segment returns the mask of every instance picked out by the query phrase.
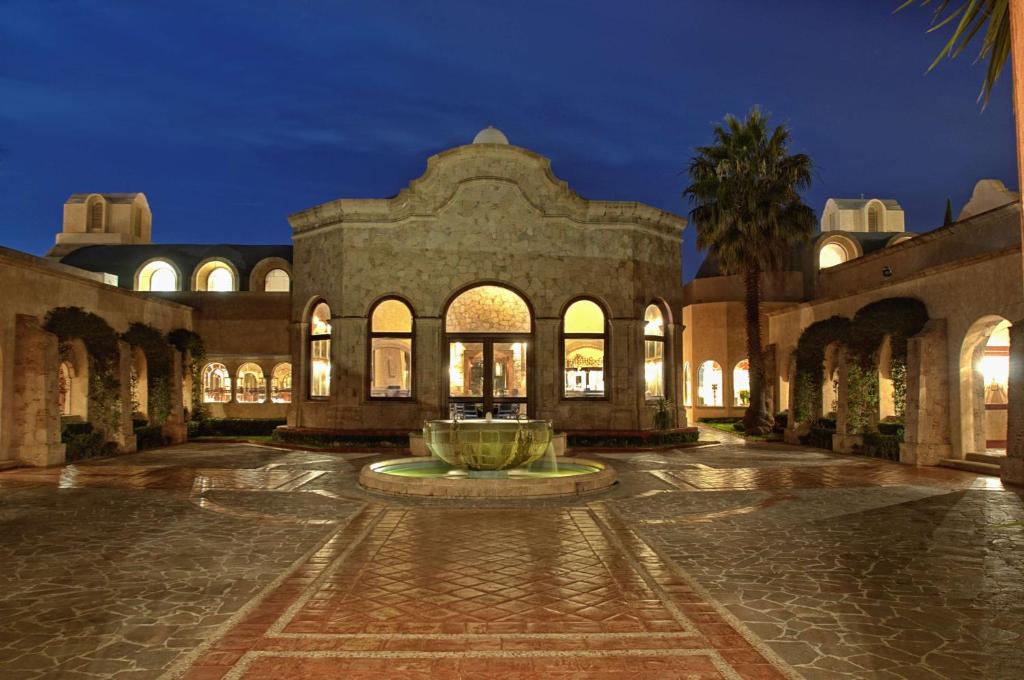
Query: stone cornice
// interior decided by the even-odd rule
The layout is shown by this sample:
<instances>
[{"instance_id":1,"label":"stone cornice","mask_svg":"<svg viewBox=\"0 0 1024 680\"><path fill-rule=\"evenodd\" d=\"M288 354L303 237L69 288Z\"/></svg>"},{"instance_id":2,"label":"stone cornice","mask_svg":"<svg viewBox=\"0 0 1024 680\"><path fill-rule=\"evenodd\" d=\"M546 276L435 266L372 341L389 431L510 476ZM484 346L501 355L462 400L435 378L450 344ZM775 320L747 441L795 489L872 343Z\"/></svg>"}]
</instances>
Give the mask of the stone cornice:
<instances>
[{"instance_id":1,"label":"stone cornice","mask_svg":"<svg viewBox=\"0 0 1024 680\"><path fill-rule=\"evenodd\" d=\"M476 182L507 183L515 186L524 200L544 218L563 219L583 225L605 226L616 225L635 225L676 240L686 224L686 220L680 216L637 202L589 200L582 198L552 172L549 160L531 151L515 146L477 144L457 147L429 157L425 173L394 197L386 199L338 199L289 215L294 237L325 228L348 225L396 223L415 218L434 218L465 187Z\"/></svg>"}]
</instances>

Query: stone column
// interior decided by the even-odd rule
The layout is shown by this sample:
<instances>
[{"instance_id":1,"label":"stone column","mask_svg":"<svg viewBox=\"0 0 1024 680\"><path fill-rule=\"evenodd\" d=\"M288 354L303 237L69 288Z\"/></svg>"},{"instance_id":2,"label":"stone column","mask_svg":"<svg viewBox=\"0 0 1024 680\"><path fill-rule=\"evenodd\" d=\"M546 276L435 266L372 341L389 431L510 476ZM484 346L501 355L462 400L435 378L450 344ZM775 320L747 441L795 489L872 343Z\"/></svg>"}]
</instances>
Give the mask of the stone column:
<instances>
[{"instance_id":1,"label":"stone column","mask_svg":"<svg viewBox=\"0 0 1024 680\"><path fill-rule=\"evenodd\" d=\"M132 348L126 341L118 341L118 362L117 366L119 385L118 393L119 409L117 415L117 423L114 431L107 434L108 439L116 442L121 453L131 453L137 451L136 438L133 430L132 415L132 406L130 381L132 362Z\"/></svg>"},{"instance_id":2,"label":"stone column","mask_svg":"<svg viewBox=\"0 0 1024 680\"><path fill-rule=\"evenodd\" d=\"M169 413L167 418L162 427L162 434L174 444L184 443L187 439L187 429L184 417L184 405L182 399L183 392L182 385L177 382L181 378L183 362L181 353L176 350L171 350L172 358Z\"/></svg>"},{"instance_id":3,"label":"stone column","mask_svg":"<svg viewBox=\"0 0 1024 680\"><path fill-rule=\"evenodd\" d=\"M1010 346L1008 400L1007 457L1002 463L1001 477L1004 482L1024 486L1024 319L1013 322L1010 331Z\"/></svg>"},{"instance_id":4,"label":"stone column","mask_svg":"<svg viewBox=\"0 0 1024 680\"><path fill-rule=\"evenodd\" d=\"M923 330L908 341L907 377L907 397L905 421L905 443L901 448L900 462L922 466L936 465L944 458L951 457L949 391L946 320L934 319L927 323Z\"/></svg>"},{"instance_id":5,"label":"stone column","mask_svg":"<svg viewBox=\"0 0 1024 680\"><path fill-rule=\"evenodd\" d=\"M65 461L65 446L61 442L61 429L59 405L59 345L56 336L43 330L34 316L16 315L13 362L12 447L14 456L22 463L33 466L59 465Z\"/></svg>"},{"instance_id":6,"label":"stone column","mask_svg":"<svg viewBox=\"0 0 1024 680\"><path fill-rule=\"evenodd\" d=\"M682 345L681 341L683 328L679 323L666 324L665 351L665 359L666 364L665 377L665 398L674 401L674 419L677 427L684 427L686 423L685 411L682 406L682 359L681 355Z\"/></svg>"},{"instance_id":7,"label":"stone column","mask_svg":"<svg viewBox=\"0 0 1024 680\"><path fill-rule=\"evenodd\" d=\"M840 453L852 453L855 447L862 443L862 436L858 434L852 434L848 432L849 370L849 362L847 352L844 348L839 351L838 358L838 392L836 416L836 431L833 437L833 451Z\"/></svg>"},{"instance_id":8,"label":"stone column","mask_svg":"<svg viewBox=\"0 0 1024 680\"><path fill-rule=\"evenodd\" d=\"M530 400L533 404L535 417L555 422L559 420L559 406L561 395L563 376L561 368L564 364L564 358L561 354L560 331L561 318L545 318L537 317L535 321L534 343L530 350L533 354L531 360L534 373L531 386Z\"/></svg>"},{"instance_id":9,"label":"stone column","mask_svg":"<svg viewBox=\"0 0 1024 680\"><path fill-rule=\"evenodd\" d=\"M308 375L308 343L303 341L304 335L303 331L305 324L301 322L295 322L291 324L290 339L292 363L292 399L287 412L287 426L292 427L301 427L303 405L309 392Z\"/></svg>"},{"instance_id":10,"label":"stone column","mask_svg":"<svg viewBox=\"0 0 1024 680\"><path fill-rule=\"evenodd\" d=\"M449 414L441 412L445 397L443 393L445 382L443 372L447 362L448 347L444 345L442 322L439 317L416 317L415 322L414 356L415 392L420 412L420 420L435 419L440 417L447 418Z\"/></svg>"}]
</instances>

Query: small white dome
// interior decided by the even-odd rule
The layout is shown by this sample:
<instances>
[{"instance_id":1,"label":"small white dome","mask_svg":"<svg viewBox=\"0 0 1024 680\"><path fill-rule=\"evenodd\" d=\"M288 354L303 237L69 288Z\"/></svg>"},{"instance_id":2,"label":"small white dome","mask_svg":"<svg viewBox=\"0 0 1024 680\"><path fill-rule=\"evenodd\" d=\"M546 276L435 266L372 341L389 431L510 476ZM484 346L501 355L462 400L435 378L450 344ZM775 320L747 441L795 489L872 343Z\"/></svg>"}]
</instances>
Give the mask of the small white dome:
<instances>
[{"instance_id":1,"label":"small white dome","mask_svg":"<svg viewBox=\"0 0 1024 680\"><path fill-rule=\"evenodd\" d=\"M503 132L491 125L477 133L473 140L473 144L497 144L508 145L509 141Z\"/></svg>"}]
</instances>

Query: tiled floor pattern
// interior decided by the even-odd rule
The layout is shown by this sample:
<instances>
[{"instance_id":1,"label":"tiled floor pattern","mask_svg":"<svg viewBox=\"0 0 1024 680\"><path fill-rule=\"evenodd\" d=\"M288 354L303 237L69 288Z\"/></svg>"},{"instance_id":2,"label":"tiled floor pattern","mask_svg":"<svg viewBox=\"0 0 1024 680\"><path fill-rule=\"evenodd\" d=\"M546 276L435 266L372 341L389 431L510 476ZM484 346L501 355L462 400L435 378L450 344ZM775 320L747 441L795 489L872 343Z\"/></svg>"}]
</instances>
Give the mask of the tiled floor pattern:
<instances>
[{"instance_id":1,"label":"tiled floor pattern","mask_svg":"<svg viewBox=\"0 0 1024 680\"><path fill-rule=\"evenodd\" d=\"M590 509L564 509L552 512L516 509L392 509L370 506L200 657L184 675L190 680L225 678L541 678L782 678L787 677L605 507L597 504Z\"/></svg>"},{"instance_id":2,"label":"tiled floor pattern","mask_svg":"<svg viewBox=\"0 0 1024 680\"><path fill-rule=\"evenodd\" d=\"M995 479L952 470L923 469L786 447L747 447L733 438L720 438L718 447L658 452L600 454L618 470L620 483L608 493L581 499L507 502L384 498L359 491L354 478L371 455L337 455L234 444L195 444L48 470L0 471L0 680L144 680L166 678L654 678L777 677L786 672L812 680L1014 679L1024 678L1024 499Z\"/></svg>"}]
</instances>

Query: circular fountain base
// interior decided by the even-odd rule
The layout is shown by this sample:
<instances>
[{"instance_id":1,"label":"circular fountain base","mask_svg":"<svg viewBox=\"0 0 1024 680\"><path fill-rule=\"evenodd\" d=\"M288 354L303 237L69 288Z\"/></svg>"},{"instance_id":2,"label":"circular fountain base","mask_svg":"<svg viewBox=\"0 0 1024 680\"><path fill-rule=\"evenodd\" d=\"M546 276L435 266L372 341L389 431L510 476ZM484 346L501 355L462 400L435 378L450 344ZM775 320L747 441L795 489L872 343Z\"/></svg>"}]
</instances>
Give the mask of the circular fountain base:
<instances>
[{"instance_id":1,"label":"circular fountain base","mask_svg":"<svg viewBox=\"0 0 1024 680\"><path fill-rule=\"evenodd\" d=\"M482 475L475 472L455 469L437 458L409 457L368 464L361 469L359 484L368 490L395 495L452 498L514 498L568 496L584 494L608 488L616 482L615 469L595 461L584 459L559 460L557 469L531 470L527 468L519 468Z\"/></svg>"}]
</instances>

